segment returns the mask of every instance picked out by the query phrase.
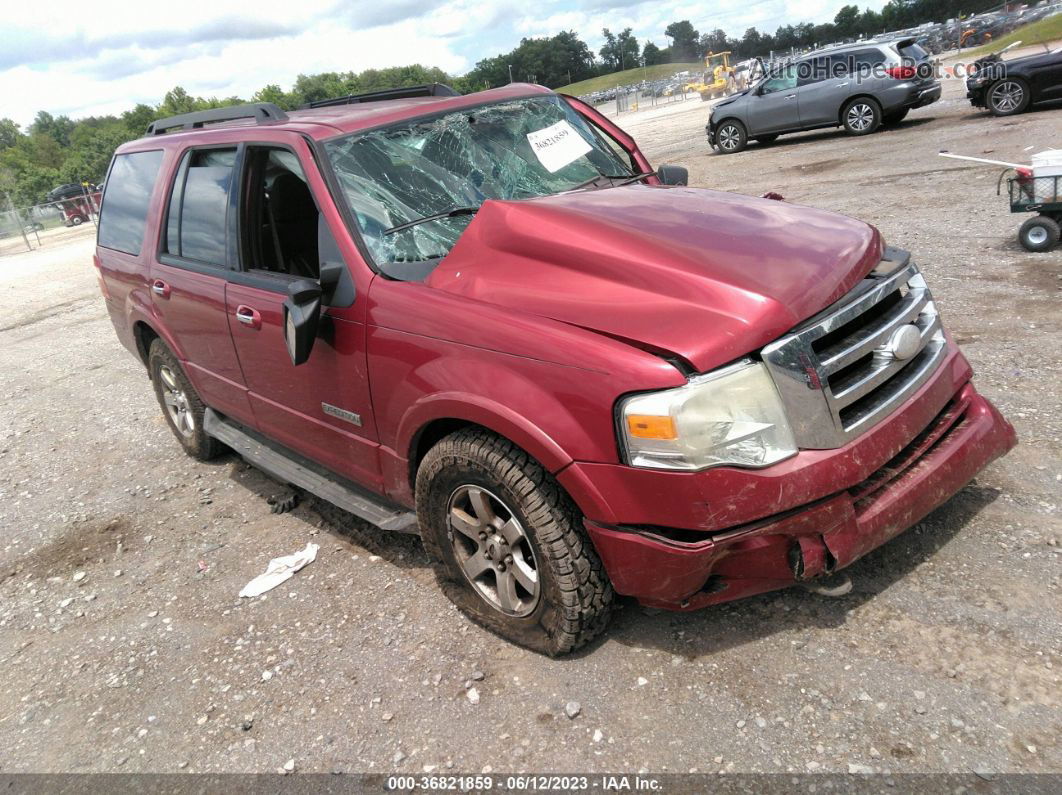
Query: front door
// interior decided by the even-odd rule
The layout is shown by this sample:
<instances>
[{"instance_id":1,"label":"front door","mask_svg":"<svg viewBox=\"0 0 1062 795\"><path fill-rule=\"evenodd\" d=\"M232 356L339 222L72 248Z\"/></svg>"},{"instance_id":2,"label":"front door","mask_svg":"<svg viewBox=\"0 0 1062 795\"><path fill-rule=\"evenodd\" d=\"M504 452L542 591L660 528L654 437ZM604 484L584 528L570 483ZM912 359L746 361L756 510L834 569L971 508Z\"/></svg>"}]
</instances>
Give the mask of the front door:
<instances>
[{"instance_id":1,"label":"front door","mask_svg":"<svg viewBox=\"0 0 1062 795\"><path fill-rule=\"evenodd\" d=\"M381 488L375 429L369 399L364 325L359 319L348 271L347 289L339 290L325 311L309 360L297 367L292 364L285 344L282 307L290 284L301 279L318 280L321 261L343 263L334 236L321 215L299 159L292 149L248 145L243 159L241 200L238 214L241 270L230 279L225 298L229 325L259 431L299 453L371 489Z\"/></svg>"},{"instance_id":2,"label":"front door","mask_svg":"<svg viewBox=\"0 0 1062 795\"><path fill-rule=\"evenodd\" d=\"M757 94L751 97L748 106L749 136L753 138L759 135L798 129L800 125L797 95L797 73L794 66L787 66L761 84Z\"/></svg>"}]
</instances>

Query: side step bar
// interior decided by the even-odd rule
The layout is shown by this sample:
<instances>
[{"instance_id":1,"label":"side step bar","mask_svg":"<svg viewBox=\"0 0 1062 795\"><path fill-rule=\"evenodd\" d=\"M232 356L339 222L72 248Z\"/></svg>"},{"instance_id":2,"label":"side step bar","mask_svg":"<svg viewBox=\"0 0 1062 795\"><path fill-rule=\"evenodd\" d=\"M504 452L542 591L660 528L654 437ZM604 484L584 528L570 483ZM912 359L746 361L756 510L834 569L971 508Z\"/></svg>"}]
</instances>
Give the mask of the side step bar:
<instances>
[{"instance_id":1,"label":"side step bar","mask_svg":"<svg viewBox=\"0 0 1062 795\"><path fill-rule=\"evenodd\" d=\"M207 408L204 419L204 431L231 448L252 465L280 481L297 486L385 530L413 534L419 533L416 514L401 507L390 503L360 487L329 472L319 465L264 439L257 434Z\"/></svg>"}]
</instances>

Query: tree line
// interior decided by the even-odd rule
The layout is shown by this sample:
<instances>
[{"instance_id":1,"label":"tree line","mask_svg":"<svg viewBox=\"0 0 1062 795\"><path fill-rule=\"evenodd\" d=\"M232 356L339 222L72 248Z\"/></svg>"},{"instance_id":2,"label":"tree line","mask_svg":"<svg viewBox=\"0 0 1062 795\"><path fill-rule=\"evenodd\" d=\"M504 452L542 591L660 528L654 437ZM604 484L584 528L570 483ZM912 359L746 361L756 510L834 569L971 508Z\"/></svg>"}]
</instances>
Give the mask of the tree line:
<instances>
[{"instance_id":1,"label":"tree line","mask_svg":"<svg viewBox=\"0 0 1062 795\"><path fill-rule=\"evenodd\" d=\"M481 60L464 76L449 75L437 68L418 65L351 72L331 72L299 76L289 91L271 83L253 94L248 100L273 102L287 111L311 101L383 89L435 82L446 83L464 94L516 81L537 83L554 88L642 65L695 62L709 52L731 51L736 59L765 56L769 53L807 48L985 11L997 4L994 0L891 0L879 12L848 4L840 9L832 22L815 25L810 23L780 26L772 35L749 27L740 38L730 37L722 28L700 33L688 19L670 23L663 32L669 46L661 48L650 41L640 44L629 27L617 33L603 29L604 43L595 54L575 31L563 31L551 37L525 38L512 51ZM249 101L239 97L194 97L178 86L167 93L158 105L139 104L118 116L96 116L75 120L41 111L24 131L12 119L0 119L0 196L7 193L19 207L41 202L49 190L64 182L101 182L115 147L144 134L148 123L157 118Z\"/></svg>"}]
</instances>

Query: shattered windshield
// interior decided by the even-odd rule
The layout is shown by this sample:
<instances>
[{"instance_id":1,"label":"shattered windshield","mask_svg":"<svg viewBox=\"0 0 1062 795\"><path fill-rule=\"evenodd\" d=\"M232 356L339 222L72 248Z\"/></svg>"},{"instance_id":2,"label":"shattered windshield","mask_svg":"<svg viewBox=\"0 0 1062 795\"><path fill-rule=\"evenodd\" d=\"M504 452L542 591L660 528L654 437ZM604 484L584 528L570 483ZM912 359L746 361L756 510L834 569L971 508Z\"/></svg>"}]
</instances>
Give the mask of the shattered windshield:
<instances>
[{"instance_id":1,"label":"shattered windshield","mask_svg":"<svg viewBox=\"0 0 1062 795\"><path fill-rule=\"evenodd\" d=\"M520 200L581 188L603 175L622 178L633 174L630 163L617 152L614 142L607 140L559 96L547 95L495 103L338 138L324 146L360 232L377 264L434 262L446 255L474 216L475 210L487 199Z\"/></svg>"}]
</instances>

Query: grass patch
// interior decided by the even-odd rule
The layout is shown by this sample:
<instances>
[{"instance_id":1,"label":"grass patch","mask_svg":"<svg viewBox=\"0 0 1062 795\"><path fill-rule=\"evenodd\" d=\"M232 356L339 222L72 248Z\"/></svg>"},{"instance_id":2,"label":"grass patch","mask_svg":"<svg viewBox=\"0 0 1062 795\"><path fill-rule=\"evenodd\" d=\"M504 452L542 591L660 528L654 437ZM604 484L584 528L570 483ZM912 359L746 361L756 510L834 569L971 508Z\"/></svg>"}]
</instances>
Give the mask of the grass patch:
<instances>
[{"instance_id":1,"label":"grass patch","mask_svg":"<svg viewBox=\"0 0 1062 795\"><path fill-rule=\"evenodd\" d=\"M966 51L967 56L973 58L980 57L996 51L1016 41L1021 41L1025 45L1047 44L1062 39L1062 12L1047 18L1023 27L972 51Z\"/></svg>"},{"instance_id":2,"label":"grass patch","mask_svg":"<svg viewBox=\"0 0 1062 795\"><path fill-rule=\"evenodd\" d=\"M692 63L676 63L634 68L589 79L555 89L558 92L579 96L597 91L603 91L625 85L640 83L643 79L653 81L667 78L680 71L700 72L704 70L703 62Z\"/></svg>"}]
</instances>

